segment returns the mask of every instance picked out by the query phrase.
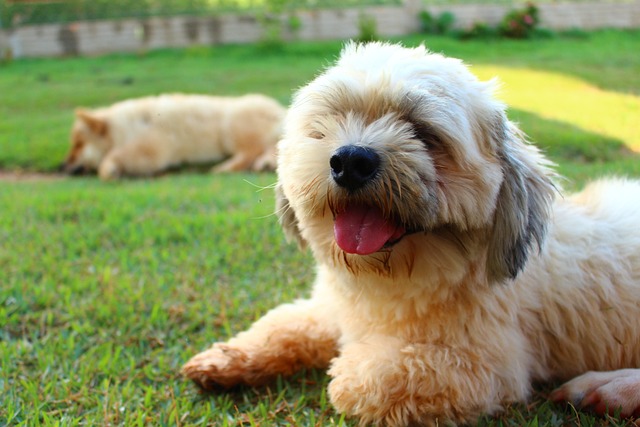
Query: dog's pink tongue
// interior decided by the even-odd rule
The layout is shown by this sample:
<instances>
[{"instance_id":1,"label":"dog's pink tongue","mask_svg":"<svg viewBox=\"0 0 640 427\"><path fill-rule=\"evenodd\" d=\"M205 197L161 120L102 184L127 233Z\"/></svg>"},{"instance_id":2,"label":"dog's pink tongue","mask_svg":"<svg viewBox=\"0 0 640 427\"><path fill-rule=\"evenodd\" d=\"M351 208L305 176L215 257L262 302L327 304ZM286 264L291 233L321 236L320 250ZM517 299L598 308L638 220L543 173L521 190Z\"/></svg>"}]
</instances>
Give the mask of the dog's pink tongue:
<instances>
[{"instance_id":1,"label":"dog's pink tongue","mask_svg":"<svg viewBox=\"0 0 640 427\"><path fill-rule=\"evenodd\" d=\"M355 205L357 206L348 206L346 210L336 215L334 226L334 233L336 242L341 249L348 253L363 255L367 255L378 251L393 237L399 238L405 230L386 220L379 209L371 207Z\"/></svg>"}]
</instances>

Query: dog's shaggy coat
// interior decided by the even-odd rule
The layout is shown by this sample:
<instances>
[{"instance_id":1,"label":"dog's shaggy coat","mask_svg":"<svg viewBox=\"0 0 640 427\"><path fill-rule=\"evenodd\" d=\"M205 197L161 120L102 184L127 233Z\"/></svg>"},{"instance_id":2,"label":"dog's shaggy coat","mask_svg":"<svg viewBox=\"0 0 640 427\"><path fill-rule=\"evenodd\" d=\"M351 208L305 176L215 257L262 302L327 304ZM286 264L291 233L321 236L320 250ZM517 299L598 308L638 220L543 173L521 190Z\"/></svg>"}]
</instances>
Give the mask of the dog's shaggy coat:
<instances>
[{"instance_id":1,"label":"dog's shaggy coat","mask_svg":"<svg viewBox=\"0 0 640 427\"><path fill-rule=\"evenodd\" d=\"M375 43L347 46L336 64L297 93L286 119L284 139L279 144L278 212L286 233L311 249L317 262L317 277L311 298L276 307L243 333L198 355L185 365L184 373L205 388L260 384L303 367L330 367L329 396L337 411L374 423L394 426L473 422L480 414L498 412L506 403L528 399L533 381L565 380L589 371L639 367L640 359L640 184L623 180L599 181L574 196L558 196L560 189L548 162L506 117L504 105L493 98L494 82L479 82L460 61L415 48ZM569 386L554 393L554 397L576 399L595 394L588 403L621 403L604 398L587 375L586 386ZM625 415L639 406L632 393L621 406Z\"/></svg>"},{"instance_id":2,"label":"dog's shaggy coat","mask_svg":"<svg viewBox=\"0 0 640 427\"><path fill-rule=\"evenodd\" d=\"M78 109L71 133L71 148L63 168L70 173L80 170L97 170L100 177L105 180L114 179L124 175L133 176L150 176L173 166L224 161L213 169L217 172L249 170L275 169L276 158L275 154L277 142L281 136L285 108L273 99L263 95L253 94L240 97L218 97L203 95L167 94L121 101L108 107L92 110Z\"/></svg>"}]
</instances>

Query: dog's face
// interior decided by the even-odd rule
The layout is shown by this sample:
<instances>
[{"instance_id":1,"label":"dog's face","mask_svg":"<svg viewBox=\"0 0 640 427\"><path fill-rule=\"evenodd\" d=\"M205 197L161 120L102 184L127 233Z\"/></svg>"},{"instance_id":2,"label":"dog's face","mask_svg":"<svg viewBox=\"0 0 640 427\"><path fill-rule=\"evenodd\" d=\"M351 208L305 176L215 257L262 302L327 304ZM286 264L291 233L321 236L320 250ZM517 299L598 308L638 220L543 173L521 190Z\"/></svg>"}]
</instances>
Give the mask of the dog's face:
<instances>
[{"instance_id":1,"label":"dog's face","mask_svg":"<svg viewBox=\"0 0 640 427\"><path fill-rule=\"evenodd\" d=\"M98 169L100 163L111 147L112 143L110 138L108 122L94 113L90 111L80 109L75 112L76 117L71 129L71 147L69 152L63 165L63 169L66 173L73 174L77 174L86 171L94 171Z\"/></svg>"},{"instance_id":2,"label":"dog's face","mask_svg":"<svg viewBox=\"0 0 640 427\"><path fill-rule=\"evenodd\" d=\"M413 49L378 43L365 45L348 45L335 65L297 93L286 120L285 135L279 146L278 211L287 234L310 246L318 260L327 264L346 267L351 273L372 273L396 277L413 274L417 270L449 282L459 280L472 269L490 281L512 278L522 269L532 243L542 241L553 189L550 172L537 150L526 143L517 128L506 119L503 105L493 98L493 83L479 82L460 61L430 53L422 47Z\"/></svg>"}]
</instances>

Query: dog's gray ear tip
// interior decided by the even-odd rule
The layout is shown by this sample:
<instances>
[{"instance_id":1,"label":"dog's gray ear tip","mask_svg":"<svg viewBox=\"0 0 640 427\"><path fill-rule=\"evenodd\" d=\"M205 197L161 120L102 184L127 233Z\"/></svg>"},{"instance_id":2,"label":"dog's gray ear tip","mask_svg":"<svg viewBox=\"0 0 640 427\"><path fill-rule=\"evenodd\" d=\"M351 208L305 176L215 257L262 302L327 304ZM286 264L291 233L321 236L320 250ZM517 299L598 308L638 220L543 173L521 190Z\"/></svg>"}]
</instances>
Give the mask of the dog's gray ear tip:
<instances>
[{"instance_id":1,"label":"dog's gray ear tip","mask_svg":"<svg viewBox=\"0 0 640 427\"><path fill-rule=\"evenodd\" d=\"M284 232L286 240L290 243L295 242L301 250L306 249L306 243L302 236L298 225L298 221L280 184L278 183L275 188L276 198L276 215L278 216L279 222Z\"/></svg>"},{"instance_id":2,"label":"dog's gray ear tip","mask_svg":"<svg viewBox=\"0 0 640 427\"><path fill-rule=\"evenodd\" d=\"M488 267L486 272L486 276L489 283L493 283L498 284L507 283L515 279L519 274L522 268L517 266L510 260L505 260L502 262L492 262L488 263Z\"/></svg>"}]
</instances>

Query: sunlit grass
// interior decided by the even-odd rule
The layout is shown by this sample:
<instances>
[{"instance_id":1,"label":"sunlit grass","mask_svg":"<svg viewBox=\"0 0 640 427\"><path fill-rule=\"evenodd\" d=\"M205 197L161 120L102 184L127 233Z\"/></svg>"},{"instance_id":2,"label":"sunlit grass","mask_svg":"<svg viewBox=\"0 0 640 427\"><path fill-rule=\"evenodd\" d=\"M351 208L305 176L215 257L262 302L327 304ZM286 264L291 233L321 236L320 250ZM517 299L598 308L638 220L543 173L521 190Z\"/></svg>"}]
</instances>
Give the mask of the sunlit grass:
<instances>
[{"instance_id":1,"label":"sunlit grass","mask_svg":"<svg viewBox=\"0 0 640 427\"><path fill-rule=\"evenodd\" d=\"M637 128L640 121L640 96L603 89L594 84L576 77L556 72L547 72L522 68L515 68L500 66L475 66L474 70L480 78L488 79L497 75L503 83L499 96L511 107L533 113L544 119L560 121L598 135L622 141L629 147L640 151L640 133Z\"/></svg>"}]
</instances>

